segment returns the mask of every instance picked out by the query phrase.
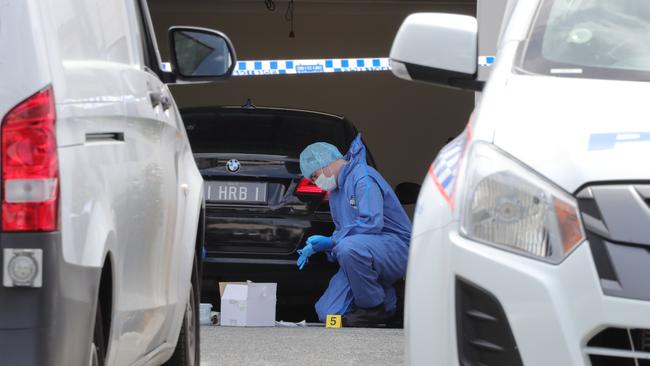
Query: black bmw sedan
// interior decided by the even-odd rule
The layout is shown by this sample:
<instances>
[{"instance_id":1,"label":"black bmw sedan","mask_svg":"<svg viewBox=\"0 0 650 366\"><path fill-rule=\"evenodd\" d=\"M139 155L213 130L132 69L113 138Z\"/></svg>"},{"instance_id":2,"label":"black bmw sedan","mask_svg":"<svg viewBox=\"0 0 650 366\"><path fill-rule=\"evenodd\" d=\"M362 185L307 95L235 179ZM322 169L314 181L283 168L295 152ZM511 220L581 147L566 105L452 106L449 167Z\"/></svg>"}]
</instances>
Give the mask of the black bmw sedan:
<instances>
[{"instance_id":1,"label":"black bmw sedan","mask_svg":"<svg viewBox=\"0 0 650 366\"><path fill-rule=\"evenodd\" d=\"M301 175L299 167L299 154L309 144L322 140L337 146L344 155L358 132L348 120L339 116L309 111L271 108L258 108L248 105L244 107L204 107L183 109L181 112L197 164L205 181L206 216L205 251L203 263L203 301L219 306L217 282L224 281L278 282L278 317L287 320L315 320L313 305L327 286L328 280L337 271L337 265L328 262L323 254L312 256L308 265L301 271L296 268L297 251L310 235L331 235L334 227L330 214L327 194ZM374 167L374 160L369 153L367 162Z\"/></svg>"}]
</instances>

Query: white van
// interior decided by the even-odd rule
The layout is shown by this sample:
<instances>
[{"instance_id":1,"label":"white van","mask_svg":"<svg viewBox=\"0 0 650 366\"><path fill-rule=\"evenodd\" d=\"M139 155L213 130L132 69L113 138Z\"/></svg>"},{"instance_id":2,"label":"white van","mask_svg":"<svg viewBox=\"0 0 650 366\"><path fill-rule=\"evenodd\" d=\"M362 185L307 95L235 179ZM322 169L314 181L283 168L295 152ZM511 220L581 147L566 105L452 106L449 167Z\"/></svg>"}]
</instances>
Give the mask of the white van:
<instances>
[{"instance_id":1,"label":"white van","mask_svg":"<svg viewBox=\"0 0 650 366\"><path fill-rule=\"evenodd\" d=\"M146 2L141 0L0 0L0 153L1 159L0 262L2 266L0 292L0 365L160 365L200 365L198 319L199 267L203 236L203 186L180 115L165 82L207 81L230 75L236 62L230 42L219 32L195 28L172 28L169 33L173 67L161 63Z\"/></svg>"},{"instance_id":2,"label":"white van","mask_svg":"<svg viewBox=\"0 0 650 366\"><path fill-rule=\"evenodd\" d=\"M441 150L424 181L416 209L407 276L406 312L407 358L411 365L496 365L557 366L649 365L650 355L650 166L650 102L650 3L646 0L521 0L508 2L494 67L465 132ZM477 80L477 21L469 16L430 13L410 15L397 34L390 56L397 77L480 91L482 85Z\"/></svg>"}]
</instances>

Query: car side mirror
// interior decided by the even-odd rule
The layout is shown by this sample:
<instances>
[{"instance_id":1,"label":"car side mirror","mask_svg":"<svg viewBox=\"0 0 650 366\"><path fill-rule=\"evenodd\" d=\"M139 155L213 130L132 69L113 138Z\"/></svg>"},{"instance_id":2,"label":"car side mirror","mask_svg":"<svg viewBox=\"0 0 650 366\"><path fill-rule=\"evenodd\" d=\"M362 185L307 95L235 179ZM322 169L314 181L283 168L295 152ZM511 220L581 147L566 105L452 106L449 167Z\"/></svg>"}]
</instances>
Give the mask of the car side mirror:
<instances>
[{"instance_id":1,"label":"car side mirror","mask_svg":"<svg viewBox=\"0 0 650 366\"><path fill-rule=\"evenodd\" d=\"M478 24L476 18L464 15L439 13L416 13L407 17L402 24L395 37L390 53L390 63L393 74L402 79L427 82L450 87L480 91L483 86L483 82L477 80L478 72Z\"/></svg>"},{"instance_id":2,"label":"car side mirror","mask_svg":"<svg viewBox=\"0 0 650 366\"><path fill-rule=\"evenodd\" d=\"M231 75L236 65L236 55L232 43L226 35L218 31L204 28L181 26L170 27L168 32L172 67L172 71L176 80L187 82L204 81L212 81L226 78Z\"/></svg>"},{"instance_id":3,"label":"car side mirror","mask_svg":"<svg viewBox=\"0 0 650 366\"><path fill-rule=\"evenodd\" d=\"M395 189L395 193L397 196L401 204L403 205L416 204L417 200L421 187L420 185L415 183L409 182L404 182L397 185Z\"/></svg>"}]
</instances>

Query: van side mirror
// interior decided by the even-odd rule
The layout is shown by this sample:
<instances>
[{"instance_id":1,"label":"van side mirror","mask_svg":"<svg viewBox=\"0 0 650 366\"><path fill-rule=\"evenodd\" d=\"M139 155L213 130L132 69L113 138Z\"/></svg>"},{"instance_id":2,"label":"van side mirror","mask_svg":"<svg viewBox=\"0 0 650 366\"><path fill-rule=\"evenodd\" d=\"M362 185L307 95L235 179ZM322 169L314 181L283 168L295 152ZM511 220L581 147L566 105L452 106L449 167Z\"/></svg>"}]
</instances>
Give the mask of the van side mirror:
<instances>
[{"instance_id":1,"label":"van side mirror","mask_svg":"<svg viewBox=\"0 0 650 366\"><path fill-rule=\"evenodd\" d=\"M397 33L390 52L390 63L393 74L402 79L427 82L450 87L480 91L484 83L477 80L478 68L478 24L476 18L464 15L437 13L417 13L409 16L405 19Z\"/></svg>"},{"instance_id":2,"label":"van side mirror","mask_svg":"<svg viewBox=\"0 0 650 366\"><path fill-rule=\"evenodd\" d=\"M225 78L231 75L236 65L236 55L232 43L225 34L214 30L204 28L181 26L170 27L168 32L173 75L178 80L187 82L200 81L211 81Z\"/></svg>"},{"instance_id":3,"label":"van side mirror","mask_svg":"<svg viewBox=\"0 0 650 366\"><path fill-rule=\"evenodd\" d=\"M417 200L421 187L419 184L408 182L404 182L397 185L395 189L395 193L397 196L401 204L403 205L416 204Z\"/></svg>"}]
</instances>

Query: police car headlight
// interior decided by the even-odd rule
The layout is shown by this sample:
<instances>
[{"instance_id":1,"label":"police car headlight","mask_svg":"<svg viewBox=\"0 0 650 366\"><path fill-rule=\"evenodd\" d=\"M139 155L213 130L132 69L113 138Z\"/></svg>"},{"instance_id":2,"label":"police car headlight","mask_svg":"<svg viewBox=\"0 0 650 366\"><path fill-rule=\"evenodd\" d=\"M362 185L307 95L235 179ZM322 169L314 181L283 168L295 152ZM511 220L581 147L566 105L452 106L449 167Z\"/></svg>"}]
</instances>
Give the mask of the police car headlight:
<instances>
[{"instance_id":1,"label":"police car headlight","mask_svg":"<svg viewBox=\"0 0 650 366\"><path fill-rule=\"evenodd\" d=\"M461 210L461 233L468 238L552 263L559 263L579 244L584 241L585 236L576 200L569 194L515 159L491 144L478 142L473 145L469 154L465 188Z\"/></svg>"}]
</instances>

